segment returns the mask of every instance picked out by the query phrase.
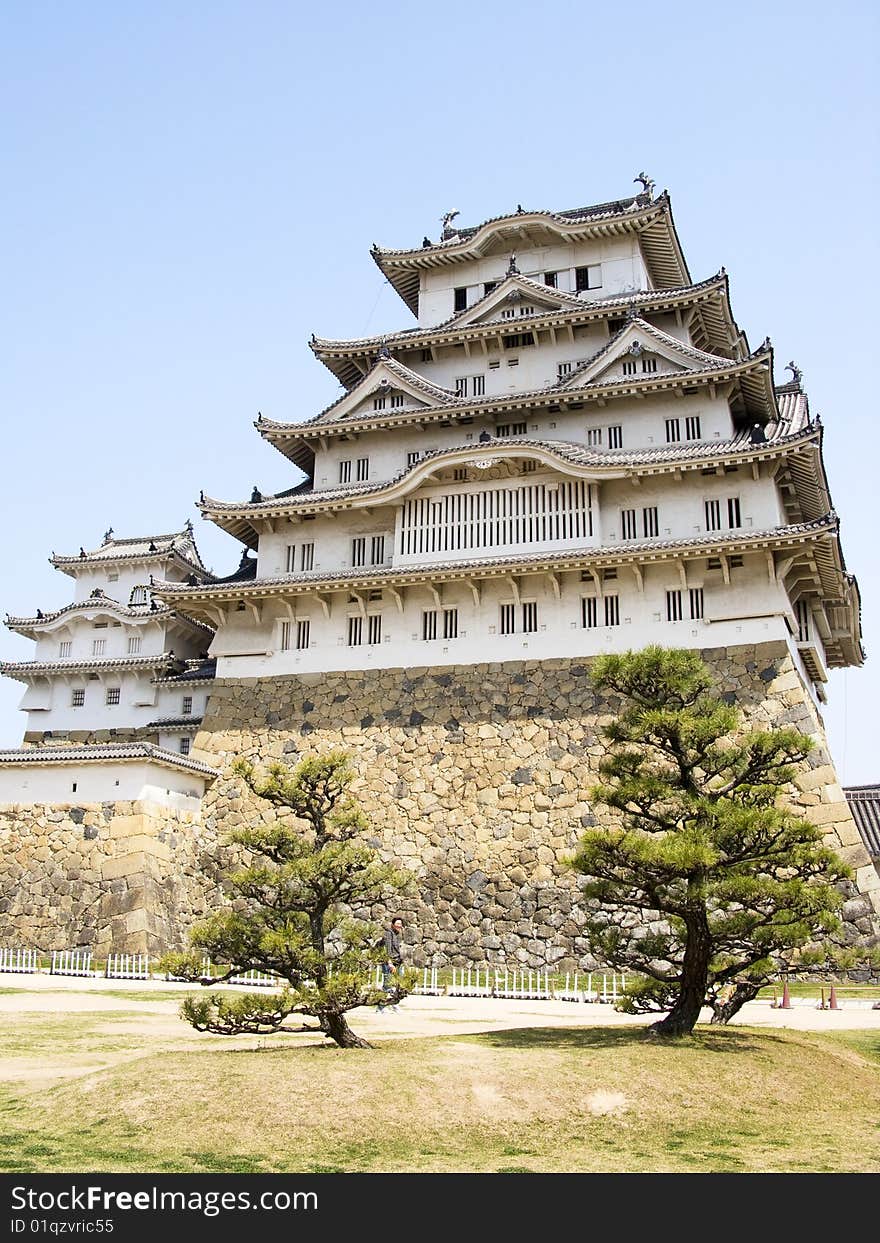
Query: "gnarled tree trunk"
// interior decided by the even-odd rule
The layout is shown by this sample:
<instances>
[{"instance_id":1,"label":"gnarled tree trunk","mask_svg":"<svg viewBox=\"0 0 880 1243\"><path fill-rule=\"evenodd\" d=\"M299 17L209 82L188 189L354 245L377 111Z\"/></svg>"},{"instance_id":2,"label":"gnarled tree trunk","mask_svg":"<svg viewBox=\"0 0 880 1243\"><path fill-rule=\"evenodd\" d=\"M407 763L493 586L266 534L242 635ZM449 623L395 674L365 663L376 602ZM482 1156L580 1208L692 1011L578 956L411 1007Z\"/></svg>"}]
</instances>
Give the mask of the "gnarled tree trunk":
<instances>
[{"instance_id":1,"label":"gnarled tree trunk","mask_svg":"<svg viewBox=\"0 0 880 1243\"><path fill-rule=\"evenodd\" d=\"M735 987L728 998L723 1001L717 1001L712 1005L713 1012L711 1020L711 1024L727 1024L746 1002L753 1000L764 985L760 983L740 982Z\"/></svg>"},{"instance_id":2,"label":"gnarled tree trunk","mask_svg":"<svg viewBox=\"0 0 880 1243\"><path fill-rule=\"evenodd\" d=\"M681 981L678 996L667 1016L651 1026L648 1031L660 1036L676 1038L690 1034L697 1022L706 997L712 942L705 909L692 911L686 918L688 935L683 959Z\"/></svg>"},{"instance_id":3,"label":"gnarled tree trunk","mask_svg":"<svg viewBox=\"0 0 880 1243\"><path fill-rule=\"evenodd\" d=\"M342 1048L372 1048L369 1042L358 1036L348 1025L344 1013L340 1012L324 1012L319 1016L322 1030Z\"/></svg>"}]
</instances>

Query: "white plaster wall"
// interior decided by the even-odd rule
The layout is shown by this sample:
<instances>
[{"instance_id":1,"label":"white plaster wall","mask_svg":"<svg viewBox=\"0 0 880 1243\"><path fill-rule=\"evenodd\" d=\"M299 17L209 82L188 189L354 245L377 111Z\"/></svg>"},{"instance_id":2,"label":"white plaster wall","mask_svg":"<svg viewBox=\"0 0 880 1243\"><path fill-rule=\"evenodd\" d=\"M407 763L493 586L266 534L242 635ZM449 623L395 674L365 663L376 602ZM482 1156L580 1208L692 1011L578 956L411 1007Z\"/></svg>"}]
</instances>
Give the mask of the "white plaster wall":
<instances>
[{"instance_id":1,"label":"white plaster wall","mask_svg":"<svg viewBox=\"0 0 880 1243\"><path fill-rule=\"evenodd\" d=\"M726 524L726 498L739 496L743 531L772 528L785 522L777 491L765 477L754 480L750 467L741 467L733 473L704 475L698 470L687 473L685 487L670 474L644 477L640 487L625 479L594 483L594 540L584 543L611 543L620 538L620 509L637 508L640 522L642 507L658 506L659 537L688 538L706 531L704 501L719 498L722 503L722 519ZM318 515L313 522L288 523L261 536L257 571L262 578L287 574L287 547L292 544L297 550L297 570L303 541L314 543L314 570L330 572L351 567L352 538L361 535L369 536L385 534L385 565L402 564L392 536L401 502L373 507L367 515L359 508L334 517ZM452 491L474 492L496 483L513 488L521 484L563 480L570 477L542 466L532 474L494 481L488 479L463 482L430 479L410 495L414 497L440 496ZM571 412L544 433L528 430L537 439L585 440L585 422ZM662 420L664 410L694 409L686 401L664 403L659 413L636 415L651 427ZM725 417L722 409L700 407L708 428ZM415 561L425 565L450 558L448 554L422 555ZM510 550L539 551L540 545L518 545ZM600 426L601 415L590 415L590 423ZM459 429L458 435L479 435L469 429ZM390 470L392 464L386 456L379 464ZM414 442L415 433L403 441L404 447ZM624 443L629 425L624 423ZM606 428L608 416L605 412L603 421Z\"/></svg>"},{"instance_id":2,"label":"white plaster wall","mask_svg":"<svg viewBox=\"0 0 880 1243\"><path fill-rule=\"evenodd\" d=\"M484 282L501 281L507 271L511 253L516 253L516 264L521 274L543 283L543 274L548 271L557 271L557 289L574 293L574 267L602 264L602 287L582 294L586 298L607 297L650 287L647 271L636 238L626 237L575 243L548 240L547 245L519 250L512 243L509 248L478 260L464 260L448 266L427 270L421 274L419 301L419 323L424 326L433 326L451 317L454 309L453 288L468 287L468 306L482 298Z\"/></svg>"},{"instance_id":3,"label":"white plaster wall","mask_svg":"<svg viewBox=\"0 0 880 1243\"><path fill-rule=\"evenodd\" d=\"M183 701L185 697L191 697L192 701L191 715L197 718L203 716L208 696L208 685L203 682L178 683L174 686L157 686L157 699L154 716L158 718L183 716Z\"/></svg>"},{"instance_id":4,"label":"white plaster wall","mask_svg":"<svg viewBox=\"0 0 880 1243\"><path fill-rule=\"evenodd\" d=\"M0 804L46 803L75 804L90 802L150 800L164 807L197 810L206 785L206 779L198 773L179 772L154 763L133 761L121 761L47 766L0 766Z\"/></svg>"},{"instance_id":5,"label":"white plaster wall","mask_svg":"<svg viewBox=\"0 0 880 1243\"><path fill-rule=\"evenodd\" d=\"M500 603L514 600L512 588L499 580L484 583L478 605L465 584L442 584L442 604L459 610L459 638L422 641L422 611L438 607L427 587L405 588L401 613L389 592L365 608L382 613L382 643L347 647L348 617L358 611L345 593L334 593L328 619L318 604L305 598L293 605L294 616L311 619L311 643L308 651L280 651L280 624L289 617L280 607L267 604L262 625L234 618L215 641L219 677L244 677L376 667L467 663L541 656L584 655L641 647L649 643L700 648L781 638L788 634L785 617L791 610L781 586L769 580L765 558L747 555L742 568L731 570L731 585L725 584L720 570L707 570L705 561L687 567L688 586L704 588L704 620L689 621L687 593L683 598L685 621L669 623L666 619L666 591L683 587L677 570L671 566L648 567L644 574L644 591L640 591L633 570L620 566L617 577L604 582L603 591L620 595L620 626L585 630L581 624L581 598L596 593L594 581L582 582L578 571L561 574L559 600L545 575L518 576L521 600L538 602L538 633L500 635Z\"/></svg>"},{"instance_id":6,"label":"white plaster wall","mask_svg":"<svg viewBox=\"0 0 880 1243\"><path fill-rule=\"evenodd\" d=\"M50 679L38 679L29 685L19 705L28 715L27 729L41 731L67 730L82 731L114 729L128 729L143 726L156 717L156 686L151 682L151 671L129 672L114 670L100 673L95 680L83 674L55 675ZM120 704L106 705L106 688L119 686L120 690ZM85 701L82 707L72 707L72 693L75 688L85 689Z\"/></svg>"},{"instance_id":7,"label":"white plaster wall","mask_svg":"<svg viewBox=\"0 0 880 1243\"><path fill-rule=\"evenodd\" d=\"M166 622L151 620L147 609L142 620L120 621L116 615L99 607L85 615L79 614L61 617L40 633L35 643L34 660L52 662L60 660L60 644L65 641L71 642L71 653L66 659L77 661L100 659L116 659L128 656L128 640L133 637L142 639L138 656L158 655L165 651L168 639ZM104 640L106 645L103 656L97 657L92 654L92 645L94 640ZM106 627L99 625L96 629L96 623L107 623Z\"/></svg>"},{"instance_id":8,"label":"white plaster wall","mask_svg":"<svg viewBox=\"0 0 880 1243\"><path fill-rule=\"evenodd\" d=\"M156 559L155 561L145 561L133 566L123 563L102 566L98 563L88 562L72 567L75 571L74 599L78 602L87 599L95 589L102 589L109 597L128 605L131 592L136 586L148 587L151 573L156 580L182 581L186 573L175 564Z\"/></svg>"},{"instance_id":9,"label":"white plaster wall","mask_svg":"<svg viewBox=\"0 0 880 1243\"><path fill-rule=\"evenodd\" d=\"M729 439L734 432L728 401L702 387L695 395L682 397L666 394L653 395L650 401L620 398L601 406L585 404L583 410L550 413L545 409L538 411L523 410L505 413L492 418L475 418L472 423L443 428L438 425L426 425L425 430L414 427L363 432L357 441L332 441L326 450L316 450L314 481L317 489L339 487L339 463L343 459L369 458L368 482L374 483L392 479L405 470L409 453L448 448L477 447L483 429L493 434L497 425L526 422L527 436L537 440L564 441L586 446L590 429L603 428L602 447L607 447L609 426L622 426L623 451L666 446L666 418L681 419L681 435L685 436L685 418L699 415L703 442Z\"/></svg>"}]
</instances>

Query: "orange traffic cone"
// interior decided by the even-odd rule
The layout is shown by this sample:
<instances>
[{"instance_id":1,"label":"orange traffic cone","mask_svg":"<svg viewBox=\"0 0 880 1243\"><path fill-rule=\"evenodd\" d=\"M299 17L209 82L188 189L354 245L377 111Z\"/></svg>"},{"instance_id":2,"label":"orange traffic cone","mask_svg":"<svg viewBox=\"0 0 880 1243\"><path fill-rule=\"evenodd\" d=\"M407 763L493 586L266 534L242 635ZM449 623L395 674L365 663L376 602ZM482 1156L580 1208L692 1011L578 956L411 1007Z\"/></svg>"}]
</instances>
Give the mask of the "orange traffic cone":
<instances>
[{"instance_id":1,"label":"orange traffic cone","mask_svg":"<svg viewBox=\"0 0 880 1243\"><path fill-rule=\"evenodd\" d=\"M829 1004L828 1008L831 1010L838 1010L839 1008L836 996L835 986L831 985L830 991Z\"/></svg>"},{"instance_id":2,"label":"orange traffic cone","mask_svg":"<svg viewBox=\"0 0 880 1243\"><path fill-rule=\"evenodd\" d=\"M780 1004L780 1008L787 1009L791 1009L791 1003L787 979L783 984L782 1000Z\"/></svg>"}]
</instances>

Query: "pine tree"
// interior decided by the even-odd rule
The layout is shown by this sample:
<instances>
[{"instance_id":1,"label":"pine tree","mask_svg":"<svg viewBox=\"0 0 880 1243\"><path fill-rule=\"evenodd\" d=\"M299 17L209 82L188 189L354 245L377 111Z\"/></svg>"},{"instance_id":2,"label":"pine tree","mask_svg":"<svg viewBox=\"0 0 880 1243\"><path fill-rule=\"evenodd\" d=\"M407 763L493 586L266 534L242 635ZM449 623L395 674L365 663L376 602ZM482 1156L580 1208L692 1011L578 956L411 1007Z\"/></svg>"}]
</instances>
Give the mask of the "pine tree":
<instances>
[{"instance_id":1,"label":"pine tree","mask_svg":"<svg viewBox=\"0 0 880 1243\"><path fill-rule=\"evenodd\" d=\"M251 994L230 998L222 994L186 999L183 1015L196 1029L229 1034L276 1031L293 1011L318 1018L320 1028L341 1047L370 1047L349 1028L345 1013L356 1007L378 1002L384 995L369 982L381 954L376 945L376 926L353 918L344 910L385 899L406 886L408 874L379 859L374 850L358 839L369 823L348 790L353 776L345 753L334 751L302 760L293 770L274 762L261 774L247 761L237 761L233 769L259 798L290 813L256 827L234 829L227 840L247 851L248 865L228 875L226 883L233 902L191 931L189 953L166 955L162 967L179 977L213 985L250 969L272 974L288 982L282 994L269 997ZM203 958L230 966L219 976L204 976ZM406 991L405 983L398 984L399 996Z\"/></svg>"},{"instance_id":2,"label":"pine tree","mask_svg":"<svg viewBox=\"0 0 880 1243\"><path fill-rule=\"evenodd\" d=\"M615 811L614 824L585 831L571 865L585 877L584 891L591 908L585 932L592 952L608 965L638 973L629 997L632 1008L669 1010L650 1030L673 1038L691 1033L703 1006L729 985L731 1012L756 993L783 957L837 929L842 898L835 884L850 874L845 864L822 842L821 831L788 807L784 791L812 747L812 740L795 729L751 730L744 727L740 712L714 691L710 672L697 653L651 646L639 652L597 657L591 672L595 688L622 696L621 713L603 731L608 747L592 797Z\"/></svg>"}]
</instances>

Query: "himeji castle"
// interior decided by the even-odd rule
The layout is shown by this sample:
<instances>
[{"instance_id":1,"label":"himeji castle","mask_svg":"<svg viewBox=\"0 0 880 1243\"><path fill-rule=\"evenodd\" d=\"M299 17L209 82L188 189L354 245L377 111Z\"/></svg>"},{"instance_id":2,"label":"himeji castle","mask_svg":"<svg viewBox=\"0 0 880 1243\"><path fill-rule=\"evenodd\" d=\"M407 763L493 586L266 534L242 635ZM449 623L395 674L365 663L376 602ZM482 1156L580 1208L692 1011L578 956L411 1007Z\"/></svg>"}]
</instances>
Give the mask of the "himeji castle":
<instances>
[{"instance_id":1,"label":"himeji castle","mask_svg":"<svg viewBox=\"0 0 880 1243\"><path fill-rule=\"evenodd\" d=\"M769 340L753 350L732 315L725 271L694 284L678 242L668 197L629 200L558 213L518 211L408 250L373 249L373 258L419 325L379 337L349 341L312 338L312 351L346 387L340 399L304 424L258 419L257 431L307 477L279 494L235 502L202 496L201 513L257 553L250 581L165 583L159 597L217 629L218 676L247 678L354 669L584 656L656 643L701 648L780 640L785 643L809 696L822 701L829 668L862 663L858 587L845 565L821 455L822 426L811 416L799 369L777 389Z\"/></svg>"},{"instance_id":2,"label":"himeji castle","mask_svg":"<svg viewBox=\"0 0 880 1243\"><path fill-rule=\"evenodd\" d=\"M37 661L2 668L27 683L28 748L0 754L0 780L32 768L23 752L36 749L53 792L63 788L48 745L101 746L111 717L131 745L148 745L201 769L204 792L169 835L170 804L158 813L145 795L119 814L148 818L138 829L143 859L121 874L112 850L104 867L135 889L145 873L162 884L135 925L97 919L90 941L128 949L177 943L187 920L215 899L196 877L199 855L225 826L262 815L229 772L236 756L291 762L319 748L344 747L358 773L358 793L383 852L415 873L417 893L409 900L420 934L416 962L512 960L535 967L583 961L577 888L563 861L583 826L597 821L588 794L602 750L599 728L611 710L589 685L590 657L655 644L700 649L726 693L754 723L796 725L818 741L796 798L854 868L850 921L860 935L876 930L880 885L837 780L820 716L830 669L863 663L858 585L846 566L822 455L823 426L810 410L801 370L793 361L777 377L769 339L753 348L733 316L727 272L693 280L675 228L669 196L640 174L644 189L634 197L566 211L517 209L465 229L447 212L440 237L406 249L372 248L372 258L416 324L355 341L313 336L310 348L342 386L336 401L304 421L258 417L255 431L290 462L289 486L270 496L255 487L239 501L200 494L200 513L239 542L240 567L222 579L206 572L188 532L151 542L107 540L100 550L53 562L77 577L77 603L49 617L8 619L10 626L38 641ZM38 795L32 794L7 820L37 834Z\"/></svg>"}]
</instances>

